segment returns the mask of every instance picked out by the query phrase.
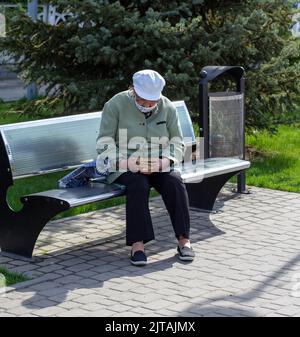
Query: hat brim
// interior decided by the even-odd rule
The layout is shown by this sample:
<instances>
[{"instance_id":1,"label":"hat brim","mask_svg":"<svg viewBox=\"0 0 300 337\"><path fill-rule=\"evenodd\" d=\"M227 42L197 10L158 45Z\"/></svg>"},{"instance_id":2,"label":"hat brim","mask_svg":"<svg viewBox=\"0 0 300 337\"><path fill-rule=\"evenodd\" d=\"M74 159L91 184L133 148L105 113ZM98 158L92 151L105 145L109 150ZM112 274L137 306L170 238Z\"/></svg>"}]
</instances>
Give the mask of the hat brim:
<instances>
[{"instance_id":1,"label":"hat brim","mask_svg":"<svg viewBox=\"0 0 300 337\"><path fill-rule=\"evenodd\" d=\"M159 95L152 95L145 92L143 90L136 86L134 86L134 89L138 96L143 99L153 101L158 101L162 96L161 92Z\"/></svg>"}]
</instances>

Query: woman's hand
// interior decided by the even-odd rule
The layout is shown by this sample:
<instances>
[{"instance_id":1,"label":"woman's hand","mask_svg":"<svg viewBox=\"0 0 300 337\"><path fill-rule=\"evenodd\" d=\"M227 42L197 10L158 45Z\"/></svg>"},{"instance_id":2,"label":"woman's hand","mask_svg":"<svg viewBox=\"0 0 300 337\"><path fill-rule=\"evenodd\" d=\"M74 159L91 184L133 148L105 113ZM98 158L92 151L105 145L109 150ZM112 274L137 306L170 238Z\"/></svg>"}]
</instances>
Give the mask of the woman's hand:
<instances>
[{"instance_id":1,"label":"woman's hand","mask_svg":"<svg viewBox=\"0 0 300 337\"><path fill-rule=\"evenodd\" d=\"M119 162L119 169L126 170L127 170L127 160L125 159L121 159Z\"/></svg>"},{"instance_id":2,"label":"woman's hand","mask_svg":"<svg viewBox=\"0 0 300 337\"><path fill-rule=\"evenodd\" d=\"M158 158L150 158L152 159L144 158L140 158L139 166L141 174L142 173L148 175L154 172L159 172L160 164L160 159Z\"/></svg>"},{"instance_id":3,"label":"woman's hand","mask_svg":"<svg viewBox=\"0 0 300 337\"><path fill-rule=\"evenodd\" d=\"M156 158L151 158L151 163L150 168L147 166L141 166L140 164L140 172L144 174L148 175L154 172L160 172L160 170L164 170L166 168L170 166L170 161L168 158L164 157L162 159Z\"/></svg>"},{"instance_id":4,"label":"woman's hand","mask_svg":"<svg viewBox=\"0 0 300 337\"><path fill-rule=\"evenodd\" d=\"M150 166L149 164L148 166L148 161L140 161L139 158L135 157L129 157L128 160L124 159L120 160L119 163L119 169L126 170L128 170L132 172L139 172L139 171L143 174L148 175L155 172L159 172L164 170L165 168L170 167L170 161L168 158L164 157L162 159L156 158L151 158Z\"/></svg>"},{"instance_id":5,"label":"woman's hand","mask_svg":"<svg viewBox=\"0 0 300 337\"><path fill-rule=\"evenodd\" d=\"M162 171L166 168L168 167L170 171L170 159L166 157L163 157L161 160L161 166L160 166Z\"/></svg>"},{"instance_id":6,"label":"woman's hand","mask_svg":"<svg viewBox=\"0 0 300 337\"><path fill-rule=\"evenodd\" d=\"M119 163L119 169L125 170L133 172L138 172L139 170L139 165L137 164L138 160L138 158L136 157L129 157L128 160L124 159L120 160Z\"/></svg>"}]
</instances>

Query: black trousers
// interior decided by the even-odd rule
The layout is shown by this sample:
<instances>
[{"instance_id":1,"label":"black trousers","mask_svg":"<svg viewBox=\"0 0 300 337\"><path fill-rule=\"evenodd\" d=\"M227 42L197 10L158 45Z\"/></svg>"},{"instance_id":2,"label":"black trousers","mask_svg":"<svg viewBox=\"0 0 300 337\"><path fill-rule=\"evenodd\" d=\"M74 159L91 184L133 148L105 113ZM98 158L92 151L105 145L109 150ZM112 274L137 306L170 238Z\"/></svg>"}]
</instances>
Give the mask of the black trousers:
<instances>
[{"instance_id":1,"label":"black trousers","mask_svg":"<svg viewBox=\"0 0 300 337\"><path fill-rule=\"evenodd\" d=\"M186 189L179 172L174 171L168 172L156 172L149 175L145 175L139 172L135 173L129 171L124 173L114 181L126 186L126 245L130 246L134 243L139 241L148 242L154 239L154 232L149 207L149 196L151 187L154 187L161 195L170 217L177 240L181 235L189 239L190 231L190 226L189 203Z\"/></svg>"}]
</instances>

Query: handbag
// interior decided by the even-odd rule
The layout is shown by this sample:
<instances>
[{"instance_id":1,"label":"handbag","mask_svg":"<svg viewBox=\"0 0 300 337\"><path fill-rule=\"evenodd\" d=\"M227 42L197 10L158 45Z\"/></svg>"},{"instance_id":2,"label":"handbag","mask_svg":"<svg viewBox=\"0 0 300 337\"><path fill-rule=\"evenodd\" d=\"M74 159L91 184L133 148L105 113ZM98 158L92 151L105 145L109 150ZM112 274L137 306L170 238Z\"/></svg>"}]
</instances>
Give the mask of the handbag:
<instances>
[{"instance_id":1,"label":"handbag","mask_svg":"<svg viewBox=\"0 0 300 337\"><path fill-rule=\"evenodd\" d=\"M109 174L109 165L108 158L106 158L101 166L101 171L98 171L96 164L96 160L84 164L77 168L58 180L58 188L73 188L82 186L86 185L91 181L104 181Z\"/></svg>"}]
</instances>

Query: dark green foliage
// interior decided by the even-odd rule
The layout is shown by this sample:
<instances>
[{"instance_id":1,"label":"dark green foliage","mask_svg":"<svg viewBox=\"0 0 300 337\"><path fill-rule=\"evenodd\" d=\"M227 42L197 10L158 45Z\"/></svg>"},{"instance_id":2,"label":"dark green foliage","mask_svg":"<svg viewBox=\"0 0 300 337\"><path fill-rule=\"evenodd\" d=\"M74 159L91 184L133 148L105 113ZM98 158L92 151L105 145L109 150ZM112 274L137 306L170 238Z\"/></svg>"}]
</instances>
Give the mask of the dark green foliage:
<instances>
[{"instance_id":1,"label":"dark green foliage","mask_svg":"<svg viewBox=\"0 0 300 337\"><path fill-rule=\"evenodd\" d=\"M247 123L249 127L262 128L272 128L276 122L298 118L294 108L300 98L297 83L300 74L299 59L299 41L294 39L288 29L291 22L292 5L286 0L264 1L260 0L242 1L217 0L169 1L126 0L76 1L57 0L52 2L62 11L74 13L66 22L53 27L40 21L34 23L23 13L19 12L10 18L8 37L0 42L0 47L5 48L21 59L20 67L26 80L49 84L49 89L60 84L55 96L63 99L65 106L64 113L101 109L105 101L120 90L126 90L135 71L145 68L151 68L160 72L167 79L166 95L171 99L185 99L193 113L197 113L198 73L204 65L239 65L245 68L247 75Z\"/></svg>"}]
</instances>

